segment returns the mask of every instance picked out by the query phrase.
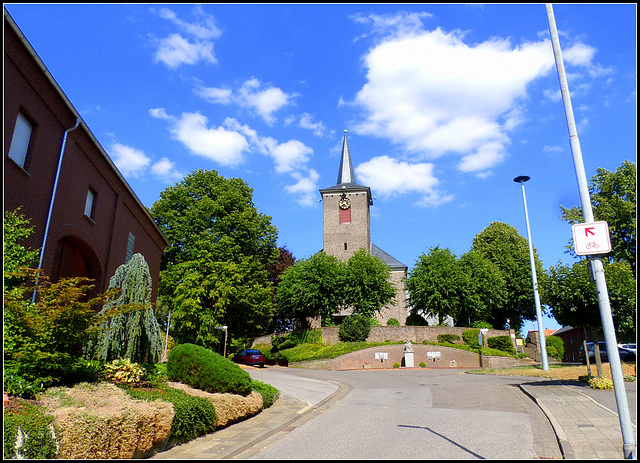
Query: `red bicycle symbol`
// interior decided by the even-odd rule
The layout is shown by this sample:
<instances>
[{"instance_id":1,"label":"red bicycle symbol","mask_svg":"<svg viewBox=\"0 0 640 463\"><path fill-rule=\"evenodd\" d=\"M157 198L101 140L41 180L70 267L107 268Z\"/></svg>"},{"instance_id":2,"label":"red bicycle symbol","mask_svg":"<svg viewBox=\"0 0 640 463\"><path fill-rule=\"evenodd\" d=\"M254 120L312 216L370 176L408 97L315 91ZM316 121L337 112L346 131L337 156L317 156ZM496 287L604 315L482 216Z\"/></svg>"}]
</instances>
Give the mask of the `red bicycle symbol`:
<instances>
[{"instance_id":1,"label":"red bicycle symbol","mask_svg":"<svg viewBox=\"0 0 640 463\"><path fill-rule=\"evenodd\" d=\"M599 247L598 243L596 242L590 242L585 246L587 250L588 249L598 249Z\"/></svg>"}]
</instances>

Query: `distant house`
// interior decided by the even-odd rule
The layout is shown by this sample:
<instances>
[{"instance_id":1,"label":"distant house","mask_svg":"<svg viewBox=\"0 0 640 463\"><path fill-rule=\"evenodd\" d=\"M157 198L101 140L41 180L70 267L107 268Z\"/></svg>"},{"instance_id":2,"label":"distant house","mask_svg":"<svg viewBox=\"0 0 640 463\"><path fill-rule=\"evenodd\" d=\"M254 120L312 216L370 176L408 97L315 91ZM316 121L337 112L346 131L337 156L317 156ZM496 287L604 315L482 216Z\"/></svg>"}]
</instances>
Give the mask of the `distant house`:
<instances>
[{"instance_id":1,"label":"distant house","mask_svg":"<svg viewBox=\"0 0 640 463\"><path fill-rule=\"evenodd\" d=\"M587 330L583 328L576 328L569 326L565 326L555 331L554 336L560 337L564 343L564 356L563 360L569 362L576 362L580 361L579 353L584 340L591 342L602 339L594 330Z\"/></svg>"},{"instance_id":2,"label":"distant house","mask_svg":"<svg viewBox=\"0 0 640 463\"><path fill-rule=\"evenodd\" d=\"M85 276L96 280L93 293L104 292L114 271L135 253L142 254L149 266L153 281L152 301L155 301L161 256L168 243L165 237L76 110L5 8L4 22L4 211L12 211L19 207L34 228L34 233L23 243L32 249L41 248L42 271L55 281L63 277Z\"/></svg>"}]
</instances>

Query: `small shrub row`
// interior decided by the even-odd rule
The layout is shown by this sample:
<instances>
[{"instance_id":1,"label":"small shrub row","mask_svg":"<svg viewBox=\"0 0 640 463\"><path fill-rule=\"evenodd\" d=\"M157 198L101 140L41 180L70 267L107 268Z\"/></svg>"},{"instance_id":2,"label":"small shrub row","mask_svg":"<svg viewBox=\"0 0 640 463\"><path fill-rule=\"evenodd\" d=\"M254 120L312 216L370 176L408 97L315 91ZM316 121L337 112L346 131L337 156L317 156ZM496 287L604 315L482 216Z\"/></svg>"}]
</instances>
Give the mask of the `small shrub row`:
<instances>
[{"instance_id":1,"label":"small shrub row","mask_svg":"<svg viewBox=\"0 0 640 463\"><path fill-rule=\"evenodd\" d=\"M488 347L496 349L513 354L515 354L515 349L512 342L511 337L505 335L501 336L491 337L487 339L487 345Z\"/></svg>"},{"instance_id":2,"label":"small shrub row","mask_svg":"<svg viewBox=\"0 0 640 463\"><path fill-rule=\"evenodd\" d=\"M54 417L47 415L37 406L24 401L19 410L4 410L4 447L4 458L11 459L17 458L22 459L54 459L58 453L58 447L56 439L57 434L54 423Z\"/></svg>"},{"instance_id":3,"label":"small shrub row","mask_svg":"<svg viewBox=\"0 0 640 463\"><path fill-rule=\"evenodd\" d=\"M262 395L263 401L263 409L269 408L276 400L279 396L279 390L271 385L257 380L252 380L252 389L258 392Z\"/></svg>"},{"instance_id":4,"label":"small shrub row","mask_svg":"<svg viewBox=\"0 0 640 463\"><path fill-rule=\"evenodd\" d=\"M171 429L171 440L176 443L183 443L200 436L214 431L217 418L214 406L210 400L188 394L186 392L163 385L158 384L153 388L139 388L126 385L121 385L133 398L147 400L155 400L159 399L173 404L175 415Z\"/></svg>"},{"instance_id":5,"label":"small shrub row","mask_svg":"<svg viewBox=\"0 0 640 463\"><path fill-rule=\"evenodd\" d=\"M449 343L453 344L461 340L460 336L453 334L441 334L437 336L437 339L438 343Z\"/></svg>"}]
</instances>

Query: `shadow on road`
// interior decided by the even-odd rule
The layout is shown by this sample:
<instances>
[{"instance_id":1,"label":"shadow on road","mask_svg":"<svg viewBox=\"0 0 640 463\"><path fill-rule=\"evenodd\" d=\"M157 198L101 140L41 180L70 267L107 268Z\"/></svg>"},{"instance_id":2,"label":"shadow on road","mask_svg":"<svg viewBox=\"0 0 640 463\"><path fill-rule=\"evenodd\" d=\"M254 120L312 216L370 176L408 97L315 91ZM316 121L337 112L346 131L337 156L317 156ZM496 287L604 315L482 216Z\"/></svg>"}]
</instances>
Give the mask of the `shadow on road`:
<instances>
[{"instance_id":1,"label":"shadow on road","mask_svg":"<svg viewBox=\"0 0 640 463\"><path fill-rule=\"evenodd\" d=\"M398 427L411 428L420 429L424 429L442 438L463 450L467 452L475 457L481 459L485 458L477 454L454 441L439 433L433 430L428 427L419 426L405 425L398 425Z\"/></svg>"}]
</instances>

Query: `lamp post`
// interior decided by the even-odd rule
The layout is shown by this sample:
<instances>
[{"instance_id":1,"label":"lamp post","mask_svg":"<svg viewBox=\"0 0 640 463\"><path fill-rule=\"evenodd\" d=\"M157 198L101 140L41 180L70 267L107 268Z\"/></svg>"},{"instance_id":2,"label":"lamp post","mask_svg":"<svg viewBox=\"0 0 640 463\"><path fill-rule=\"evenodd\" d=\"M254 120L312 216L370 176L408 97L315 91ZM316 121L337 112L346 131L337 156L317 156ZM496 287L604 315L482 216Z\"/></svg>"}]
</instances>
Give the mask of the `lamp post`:
<instances>
[{"instance_id":1,"label":"lamp post","mask_svg":"<svg viewBox=\"0 0 640 463\"><path fill-rule=\"evenodd\" d=\"M542 322L542 315L539 295L534 256L533 247L531 236L524 184L526 182L531 178L527 176L519 176L514 179L514 182L521 184L523 198L528 240L529 251L533 285L539 336L543 370L548 371L549 369L546 348L546 344L543 325Z\"/></svg>"}]
</instances>

